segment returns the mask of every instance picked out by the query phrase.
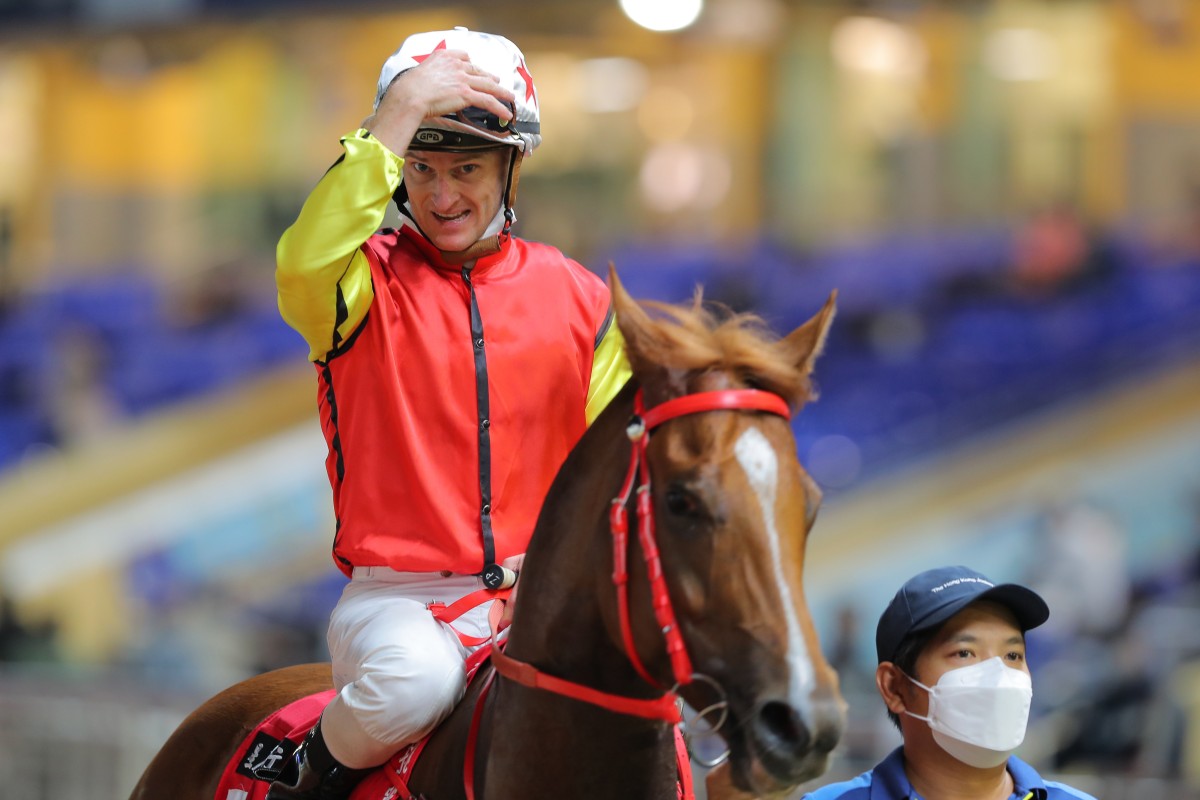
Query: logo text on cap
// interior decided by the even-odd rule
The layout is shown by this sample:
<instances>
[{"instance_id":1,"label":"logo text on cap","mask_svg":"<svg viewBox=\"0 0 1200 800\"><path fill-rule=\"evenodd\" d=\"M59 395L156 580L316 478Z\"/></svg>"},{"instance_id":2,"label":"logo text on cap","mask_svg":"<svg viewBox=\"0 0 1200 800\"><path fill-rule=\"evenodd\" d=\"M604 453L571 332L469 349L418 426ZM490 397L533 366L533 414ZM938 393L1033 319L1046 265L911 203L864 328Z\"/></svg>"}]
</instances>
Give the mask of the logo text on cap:
<instances>
[{"instance_id":1,"label":"logo text on cap","mask_svg":"<svg viewBox=\"0 0 1200 800\"><path fill-rule=\"evenodd\" d=\"M979 583L991 587L995 585L988 581L971 577L964 577L951 580L939 586L934 587L930 590L933 594L939 592L949 587L955 586L964 583Z\"/></svg>"}]
</instances>

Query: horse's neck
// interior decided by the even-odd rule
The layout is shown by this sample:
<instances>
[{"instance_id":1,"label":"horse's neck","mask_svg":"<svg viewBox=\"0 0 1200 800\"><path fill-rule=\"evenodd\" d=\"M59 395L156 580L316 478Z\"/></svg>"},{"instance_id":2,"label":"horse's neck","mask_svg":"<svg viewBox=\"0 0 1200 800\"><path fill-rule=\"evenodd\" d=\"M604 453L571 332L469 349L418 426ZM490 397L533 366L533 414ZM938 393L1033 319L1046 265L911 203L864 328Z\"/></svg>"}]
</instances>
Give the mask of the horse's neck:
<instances>
[{"instance_id":1,"label":"horse's neck","mask_svg":"<svg viewBox=\"0 0 1200 800\"><path fill-rule=\"evenodd\" d=\"M618 493L628 465L630 443L625 433L635 387L628 384L588 430L565 461L545 499L525 561L507 653L552 674L610 692L622 691L626 685L645 696L647 688L635 673L605 625L605 617L612 618L616 592L611 580L612 542L607 523L611 500Z\"/></svg>"},{"instance_id":2,"label":"horse's neck","mask_svg":"<svg viewBox=\"0 0 1200 800\"><path fill-rule=\"evenodd\" d=\"M603 691L630 697L651 697L658 693L638 677L604 621L612 618L615 592L611 579L611 538L607 524L610 502L618 492L628 464L629 442L624 429L632 409L633 386L627 386L584 436L566 460L546 498L524 566L507 653L550 674ZM624 715L554 694L504 681L499 686L490 708L491 731L487 777L488 795L499 797L601 797L646 798L674 797L675 773L670 725Z\"/></svg>"},{"instance_id":3,"label":"horse's neck","mask_svg":"<svg viewBox=\"0 0 1200 800\"><path fill-rule=\"evenodd\" d=\"M571 798L575 800L675 800L677 773L672 729L666 724L617 714L563 697L506 682L498 686L490 710L490 740L485 777L484 800L506 800L517 797L529 800Z\"/></svg>"}]
</instances>

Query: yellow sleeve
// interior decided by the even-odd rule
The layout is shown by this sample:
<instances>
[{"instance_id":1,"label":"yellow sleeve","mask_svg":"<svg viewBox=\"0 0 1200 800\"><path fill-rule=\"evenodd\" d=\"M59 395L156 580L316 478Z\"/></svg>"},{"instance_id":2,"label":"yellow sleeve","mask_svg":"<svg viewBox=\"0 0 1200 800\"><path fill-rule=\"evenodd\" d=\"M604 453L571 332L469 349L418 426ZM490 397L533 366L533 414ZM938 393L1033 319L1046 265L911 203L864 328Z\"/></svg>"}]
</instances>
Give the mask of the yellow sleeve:
<instances>
[{"instance_id":1,"label":"yellow sleeve","mask_svg":"<svg viewBox=\"0 0 1200 800\"><path fill-rule=\"evenodd\" d=\"M284 232L277 246L276 281L280 314L309 343L309 360L320 361L338 348L363 321L374 297L369 262L359 247L382 226L387 207L401 181L402 160L362 128L340 139L345 152L325 174L306 200L297 220Z\"/></svg>"},{"instance_id":2,"label":"yellow sleeve","mask_svg":"<svg viewBox=\"0 0 1200 800\"><path fill-rule=\"evenodd\" d=\"M625 351L625 342L611 309L606 323L607 328L595 350L586 406L586 420L589 427L633 375Z\"/></svg>"}]
</instances>

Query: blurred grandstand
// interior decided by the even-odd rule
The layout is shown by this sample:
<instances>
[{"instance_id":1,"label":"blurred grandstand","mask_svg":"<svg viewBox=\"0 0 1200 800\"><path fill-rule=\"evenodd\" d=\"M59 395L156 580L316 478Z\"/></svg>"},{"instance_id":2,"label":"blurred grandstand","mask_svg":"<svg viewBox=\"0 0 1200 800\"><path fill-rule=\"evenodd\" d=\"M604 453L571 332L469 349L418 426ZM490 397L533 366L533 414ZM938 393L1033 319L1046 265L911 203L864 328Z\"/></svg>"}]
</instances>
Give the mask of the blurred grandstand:
<instances>
[{"instance_id":1,"label":"blurred grandstand","mask_svg":"<svg viewBox=\"0 0 1200 800\"><path fill-rule=\"evenodd\" d=\"M300 338L277 317L271 277L273 243L369 101L378 64L407 31L461 24L502 32L522 43L537 76L548 140L522 174L521 233L561 246L602 274L611 261L634 296L679 302L701 284L708 299L761 314L780 333L802 322L837 288L840 312L816 374L821 394L793 423L800 455L827 495L809 551L809 599L851 705L851 727L829 777L865 770L897 742L873 694L874 619L901 579L934 563L964 562L998 578L1030 581L1051 600L1052 623L1030 638L1037 711L1022 756L1107 800L1173 800L1200 795L1200 195L1200 7L1184 1L839 2L710 1L694 29L664 36L635 29L613 3L492 3L477 8L367 3L235 3L45 2L0 7L0 176L0 769L6 797L122 798L170 728L203 697L258 670L324 657L323 625L344 581L327 556L332 527L311 373Z\"/></svg>"},{"instance_id":2,"label":"blurred grandstand","mask_svg":"<svg viewBox=\"0 0 1200 800\"><path fill-rule=\"evenodd\" d=\"M1101 253L1074 282L1031 297L1008 281L1016 256L1012 233L993 230L957 230L940 234L898 235L797 256L767 242L723 249L669 244L628 245L608 253L636 297L683 301L700 285L710 300L761 314L780 332L798 325L835 287L839 292L839 322L828 343L819 385L837 401L812 406L797 431L802 453L809 454L818 437L841 436L846 440L838 457L860 464L851 474L823 475L825 486L838 489L1034 412L1169 369L1190 366L1200 351L1200 258L1163 261L1145 253L1145 243L1129 237L1099 242ZM0 469L14 469L23 459L69 444L82 433L62 405L78 393L101 398L110 423L135 419L232 386L263 372L303 363L305 346L277 315L270 290L205 303L192 320L181 323L161 285L148 276L133 272L43 286L26 293L0 323L0 387Z\"/></svg>"}]
</instances>

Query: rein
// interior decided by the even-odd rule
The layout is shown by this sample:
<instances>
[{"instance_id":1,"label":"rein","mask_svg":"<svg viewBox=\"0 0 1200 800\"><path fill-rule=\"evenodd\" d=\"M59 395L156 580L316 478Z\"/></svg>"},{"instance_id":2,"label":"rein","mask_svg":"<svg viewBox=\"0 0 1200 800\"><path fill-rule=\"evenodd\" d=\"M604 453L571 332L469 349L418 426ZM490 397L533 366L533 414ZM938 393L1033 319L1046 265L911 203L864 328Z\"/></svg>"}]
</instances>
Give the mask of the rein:
<instances>
[{"instance_id":1,"label":"rein","mask_svg":"<svg viewBox=\"0 0 1200 800\"><path fill-rule=\"evenodd\" d=\"M760 411L790 418L790 409L782 398L770 392L746 389L703 392L678 397L646 410L640 388L634 399L634 413L625 430L632 443L629 467L619 494L612 501L609 515L614 561L613 582L616 590L621 630L627 656L635 670L647 683L664 692L660 697L643 700L611 694L546 674L532 665L509 657L498 647L493 648L492 659L497 671L506 678L528 687L542 689L620 713L679 724L682 718L675 691L679 687L691 683L696 678L672 606L658 548L652 501L647 449L650 432L665 422L681 416L720 410ZM628 600L628 569L629 529L627 507L636 485L635 521L650 584L655 617L664 636L676 683L669 691L651 677L635 651Z\"/></svg>"}]
</instances>

